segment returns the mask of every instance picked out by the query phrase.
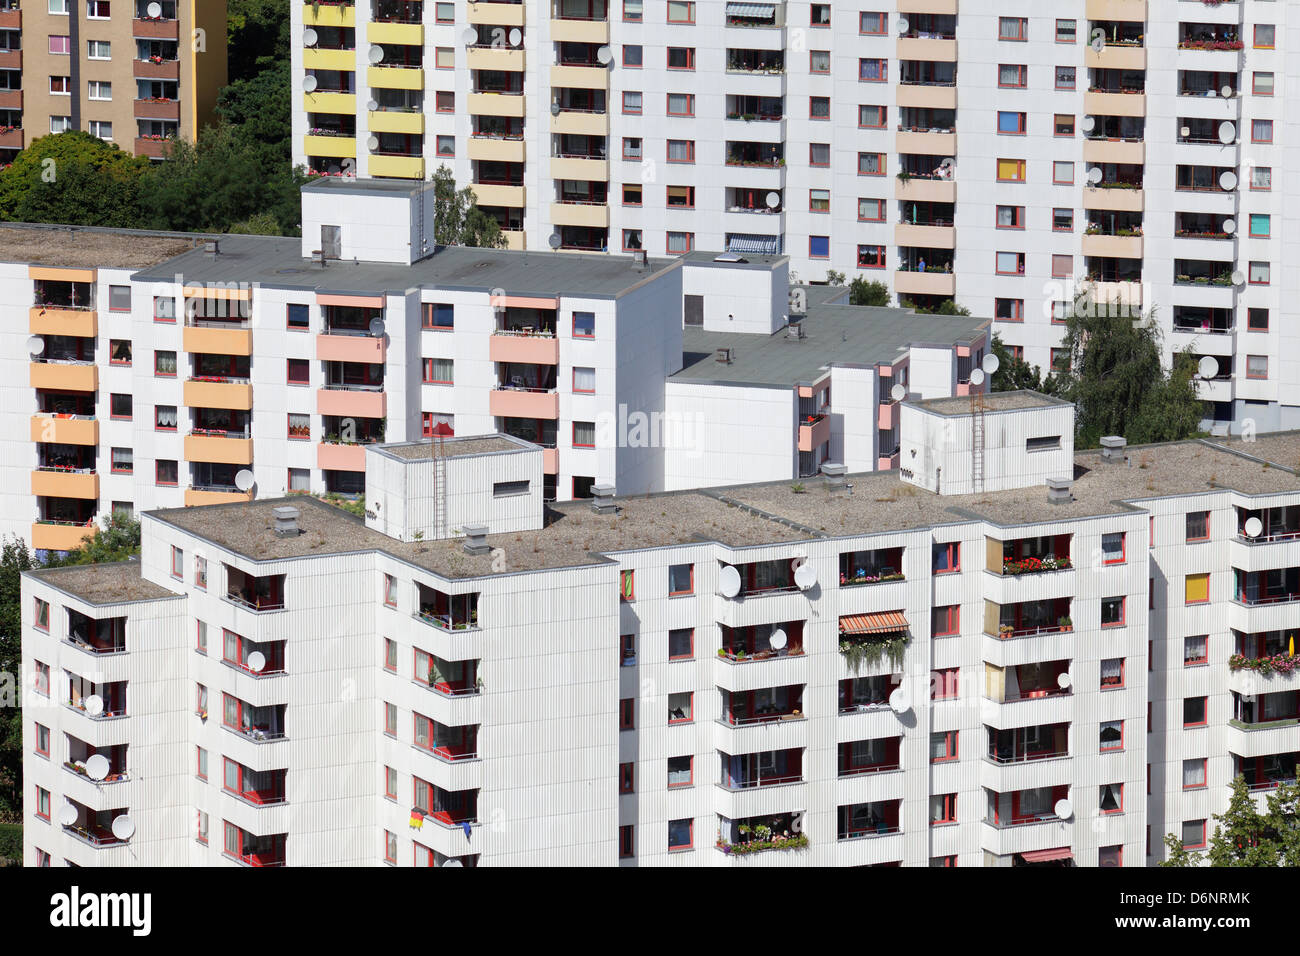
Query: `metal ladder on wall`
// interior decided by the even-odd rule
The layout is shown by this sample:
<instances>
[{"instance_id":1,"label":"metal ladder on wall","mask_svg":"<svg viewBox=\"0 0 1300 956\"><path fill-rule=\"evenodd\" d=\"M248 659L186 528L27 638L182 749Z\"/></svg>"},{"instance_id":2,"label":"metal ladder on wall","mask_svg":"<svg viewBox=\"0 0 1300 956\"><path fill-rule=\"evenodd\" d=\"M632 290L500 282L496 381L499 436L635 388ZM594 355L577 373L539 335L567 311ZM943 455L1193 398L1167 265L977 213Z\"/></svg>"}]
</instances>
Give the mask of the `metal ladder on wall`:
<instances>
[{"instance_id":1,"label":"metal ladder on wall","mask_svg":"<svg viewBox=\"0 0 1300 956\"><path fill-rule=\"evenodd\" d=\"M440 453L441 449L435 444L434 450L434 517L433 526L435 539L442 539L447 536L446 527L446 460Z\"/></svg>"},{"instance_id":2,"label":"metal ladder on wall","mask_svg":"<svg viewBox=\"0 0 1300 956\"><path fill-rule=\"evenodd\" d=\"M985 413L985 407L981 394L977 393L971 395L972 427L972 444L971 449L972 471L972 492L982 492L984 488Z\"/></svg>"}]
</instances>

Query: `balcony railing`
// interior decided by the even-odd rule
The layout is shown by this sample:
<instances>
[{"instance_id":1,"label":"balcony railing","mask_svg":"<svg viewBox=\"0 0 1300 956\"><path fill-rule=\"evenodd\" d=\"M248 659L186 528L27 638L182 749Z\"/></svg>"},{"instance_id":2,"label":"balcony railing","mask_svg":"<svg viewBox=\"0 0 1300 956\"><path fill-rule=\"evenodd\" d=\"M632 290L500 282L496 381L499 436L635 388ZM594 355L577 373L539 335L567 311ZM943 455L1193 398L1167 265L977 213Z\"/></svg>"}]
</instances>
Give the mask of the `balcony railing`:
<instances>
[{"instance_id":1,"label":"balcony railing","mask_svg":"<svg viewBox=\"0 0 1300 956\"><path fill-rule=\"evenodd\" d=\"M458 621L446 614L437 614L431 611L417 610L412 616L441 630L448 632L457 631L478 630L477 620L476 616L467 621Z\"/></svg>"},{"instance_id":2,"label":"balcony railing","mask_svg":"<svg viewBox=\"0 0 1300 956\"><path fill-rule=\"evenodd\" d=\"M124 844L128 841L121 840L109 831L92 830L76 825L62 827L63 832L76 839L93 847L100 848Z\"/></svg>"},{"instance_id":3,"label":"balcony railing","mask_svg":"<svg viewBox=\"0 0 1300 956\"><path fill-rule=\"evenodd\" d=\"M1072 569L1072 564L1068 557L1055 558L1037 557L1030 557L1020 558L1003 558L1002 574L1006 576L1015 576L1051 572Z\"/></svg>"},{"instance_id":4,"label":"balcony railing","mask_svg":"<svg viewBox=\"0 0 1300 956\"><path fill-rule=\"evenodd\" d=\"M105 720L122 718L127 716L125 708L111 709L106 703L99 715L91 714L88 710L84 700L76 701L69 699L66 703L67 707L83 714L93 720Z\"/></svg>"},{"instance_id":5,"label":"balcony railing","mask_svg":"<svg viewBox=\"0 0 1300 956\"><path fill-rule=\"evenodd\" d=\"M779 776L764 776L751 779L734 779L725 781L719 784L723 789L733 791L796 783L803 782L803 774L788 774Z\"/></svg>"},{"instance_id":6,"label":"balcony railing","mask_svg":"<svg viewBox=\"0 0 1300 956\"><path fill-rule=\"evenodd\" d=\"M998 635L989 634L1003 640L1057 633L1071 632L1073 628L1072 624L1059 624L1055 625L1046 625L1016 629L1013 625L1000 625Z\"/></svg>"},{"instance_id":7,"label":"balcony railing","mask_svg":"<svg viewBox=\"0 0 1300 956\"><path fill-rule=\"evenodd\" d=\"M248 595L238 592L227 592L225 598L230 602L250 610L258 612L278 610L283 610L285 605L282 599L278 600L256 595Z\"/></svg>"},{"instance_id":8,"label":"balcony railing","mask_svg":"<svg viewBox=\"0 0 1300 956\"><path fill-rule=\"evenodd\" d=\"M125 769L117 772L111 772L106 775L103 780L95 781L98 784L110 784L124 782L130 779L129 774ZM85 778L90 779L84 766L79 765L72 761L65 761L63 767L69 772Z\"/></svg>"},{"instance_id":9,"label":"balcony railing","mask_svg":"<svg viewBox=\"0 0 1300 956\"><path fill-rule=\"evenodd\" d=\"M1065 757L1069 756L1068 750L1063 751L1027 752L1015 753L1008 755L1000 754L995 752L986 754L986 759L997 764L1013 764Z\"/></svg>"},{"instance_id":10,"label":"balcony railing","mask_svg":"<svg viewBox=\"0 0 1300 956\"><path fill-rule=\"evenodd\" d=\"M258 727L238 728L223 723L223 729L255 743L263 743L274 742L287 739L283 730L275 731Z\"/></svg>"},{"instance_id":11,"label":"balcony railing","mask_svg":"<svg viewBox=\"0 0 1300 956\"><path fill-rule=\"evenodd\" d=\"M1261 596L1253 598L1245 595L1236 595L1233 600L1236 603L1252 607L1266 605L1270 605L1300 601L1300 593L1290 593Z\"/></svg>"}]
</instances>

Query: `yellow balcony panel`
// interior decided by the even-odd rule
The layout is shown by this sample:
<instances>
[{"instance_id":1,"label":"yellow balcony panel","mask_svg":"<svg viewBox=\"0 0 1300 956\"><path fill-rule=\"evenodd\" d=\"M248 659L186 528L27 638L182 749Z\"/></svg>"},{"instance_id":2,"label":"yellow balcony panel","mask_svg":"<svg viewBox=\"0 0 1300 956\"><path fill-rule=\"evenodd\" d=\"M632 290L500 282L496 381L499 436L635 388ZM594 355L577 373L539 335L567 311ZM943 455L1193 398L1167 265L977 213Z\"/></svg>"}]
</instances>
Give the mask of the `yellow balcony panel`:
<instances>
[{"instance_id":1,"label":"yellow balcony panel","mask_svg":"<svg viewBox=\"0 0 1300 956\"><path fill-rule=\"evenodd\" d=\"M1114 44L1105 46L1100 52L1095 52L1089 47L1084 52L1086 67L1092 69L1146 70L1146 51L1144 47Z\"/></svg>"},{"instance_id":2,"label":"yellow balcony panel","mask_svg":"<svg viewBox=\"0 0 1300 956\"><path fill-rule=\"evenodd\" d=\"M604 44L609 42L610 33L608 21L565 19L552 19L550 23L550 39L556 42L570 42Z\"/></svg>"},{"instance_id":3,"label":"yellow balcony panel","mask_svg":"<svg viewBox=\"0 0 1300 956\"><path fill-rule=\"evenodd\" d=\"M556 65L551 67L550 76L550 83L552 87L566 87L596 89L608 89L609 78L607 69L599 67L589 67Z\"/></svg>"},{"instance_id":4,"label":"yellow balcony panel","mask_svg":"<svg viewBox=\"0 0 1300 956\"><path fill-rule=\"evenodd\" d=\"M366 34L368 42L375 44L391 44L420 47L424 46L424 36L423 25L419 23L389 23L371 22L366 27Z\"/></svg>"},{"instance_id":5,"label":"yellow balcony panel","mask_svg":"<svg viewBox=\"0 0 1300 956\"><path fill-rule=\"evenodd\" d=\"M355 137L346 136L334 136L306 135L304 139L304 152L310 156L337 157L341 158L346 157L355 158L357 153Z\"/></svg>"},{"instance_id":6,"label":"yellow balcony panel","mask_svg":"<svg viewBox=\"0 0 1300 956\"><path fill-rule=\"evenodd\" d=\"M389 89L422 90L424 86L424 70L420 68L409 68L374 66L369 66L367 72L367 81L370 86Z\"/></svg>"},{"instance_id":7,"label":"yellow balcony panel","mask_svg":"<svg viewBox=\"0 0 1300 956\"><path fill-rule=\"evenodd\" d=\"M583 203L566 203L558 202L551 205L551 218L554 225L565 225L599 227L609 227L609 212L607 204Z\"/></svg>"},{"instance_id":8,"label":"yellow balcony panel","mask_svg":"<svg viewBox=\"0 0 1300 956\"><path fill-rule=\"evenodd\" d=\"M520 251L526 249L526 238L525 233L521 230L503 230L502 233L506 239L506 248L510 250Z\"/></svg>"},{"instance_id":9,"label":"yellow balcony panel","mask_svg":"<svg viewBox=\"0 0 1300 956\"><path fill-rule=\"evenodd\" d=\"M220 436L191 434L184 438L184 456L186 461L246 465L251 464L253 459L253 445L251 439Z\"/></svg>"},{"instance_id":10,"label":"yellow balcony panel","mask_svg":"<svg viewBox=\"0 0 1300 956\"><path fill-rule=\"evenodd\" d=\"M957 62L957 45L955 39L941 39L900 37L897 42L897 55L900 60L913 60L947 62Z\"/></svg>"},{"instance_id":11,"label":"yellow balcony panel","mask_svg":"<svg viewBox=\"0 0 1300 956\"><path fill-rule=\"evenodd\" d=\"M901 246L916 246L926 248L936 248L955 249L955 228L951 226L925 225L906 223L900 223L895 226L895 244Z\"/></svg>"},{"instance_id":12,"label":"yellow balcony panel","mask_svg":"<svg viewBox=\"0 0 1300 956\"><path fill-rule=\"evenodd\" d=\"M55 307L33 306L30 310L29 331L34 334L68 336L91 338L97 335L97 313L93 310L62 309Z\"/></svg>"},{"instance_id":13,"label":"yellow balcony panel","mask_svg":"<svg viewBox=\"0 0 1300 956\"><path fill-rule=\"evenodd\" d=\"M488 2L482 0L468 5L467 19L470 24L480 24L524 27L526 6L522 3Z\"/></svg>"},{"instance_id":14,"label":"yellow balcony panel","mask_svg":"<svg viewBox=\"0 0 1300 956\"><path fill-rule=\"evenodd\" d=\"M502 139L472 136L468 141L468 155L471 160L495 161L521 163L525 161L525 142L521 139Z\"/></svg>"},{"instance_id":15,"label":"yellow balcony panel","mask_svg":"<svg viewBox=\"0 0 1300 956\"><path fill-rule=\"evenodd\" d=\"M425 166L423 157L379 155L373 154L368 157L369 171L370 176L423 180Z\"/></svg>"},{"instance_id":16,"label":"yellow balcony panel","mask_svg":"<svg viewBox=\"0 0 1300 956\"><path fill-rule=\"evenodd\" d=\"M1099 139L1089 139L1084 142L1084 158L1086 162L1143 165L1145 161L1145 147L1143 141L1134 141Z\"/></svg>"},{"instance_id":17,"label":"yellow balcony panel","mask_svg":"<svg viewBox=\"0 0 1300 956\"><path fill-rule=\"evenodd\" d=\"M356 51L347 49L330 49L304 48L302 52L304 69L310 70L315 69L350 72L356 70Z\"/></svg>"},{"instance_id":18,"label":"yellow balcony panel","mask_svg":"<svg viewBox=\"0 0 1300 956\"><path fill-rule=\"evenodd\" d=\"M607 113L597 113L565 110L551 117L551 132L558 134L575 134L584 135L607 136L609 132L609 119Z\"/></svg>"},{"instance_id":19,"label":"yellow balcony panel","mask_svg":"<svg viewBox=\"0 0 1300 956\"><path fill-rule=\"evenodd\" d=\"M955 133L938 133L923 131L902 130L897 133L895 150L899 153L912 153L924 155L955 156L957 137Z\"/></svg>"},{"instance_id":20,"label":"yellow balcony panel","mask_svg":"<svg viewBox=\"0 0 1300 956\"><path fill-rule=\"evenodd\" d=\"M489 206L498 206L512 208L525 208L525 187L521 186L481 184L472 184L478 205Z\"/></svg>"},{"instance_id":21,"label":"yellow balcony panel","mask_svg":"<svg viewBox=\"0 0 1300 956\"><path fill-rule=\"evenodd\" d=\"M95 500L99 497L98 474L60 471L36 470L31 473L31 493L36 496L43 496Z\"/></svg>"},{"instance_id":22,"label":"yellow balcony panel","mask_svg":"<svg viewBox=\"0 0 1300 956\"><path fill-rule=\"evenodd\" d=\"M87 525L73 524L57 524L37 522L32 525L30 543L33 550L68 551L77 549L88 539L94 535L96 529L93 521Z\"/></svg>"},{"instance_id":23,"label":"yellow balcony panel","mask_svg":"<svg viewBox=\"0 0 1300 956\"><path fill-rule=\"evenodd\" d=\"M898 295L913 294L952 296L955 292L955 276L950 273L942 273L899 271L895 272L895 290Z\"/></svg>"},{"instance_id":24,"label":"yellow balcony panel","mask_svg":"<svg viewBox=\"0 0 1300 956\"><path fill-rule=\"evenodd\" d=\"M1095 116L1145 116L1145 94L1139 93L1085 92L1084 108L1086 113Z\"/></svg>"},{"instance_id":25,"label":"yellow balcony panel","mask_svg":"<svg viewBox=\"0 0 1300 956\"><path fill-rule=\"evenodd\" d=\"M324 91L304 94L304 111L349 115L354 115L356 111L356 94Z\"/></svg>"},{"instance_id":26,"label":"yellow balcony panel","mask_svg":"<svg viewBox=\"0 0 1300 956\"><path fill-rule=\"evenodd\" d=\"M898 12L903 13L913 13L943 15L955 15L957 11L957 0L898 0Z\"/></svg>"},{"instance_id":27,"label":"yellow balcony panel","mask_svg":"<svg viewBox=\"0 0 1300 956\"><path fill-rule=\"evenodd\" d=\"M1083 200L1084 208L1093 209L1131 211L1141 212L1144 207L1144 199L1143 190L1139 189L1084 187Z\"/></svg>"},{"instance_id":28,"label":"yellow balcony panel","mask_svg":"<svg viewBox=\"0 0 1300 956\"><path fill-rule=\"evenodd\" d=\"M945 109L956 109L957 105L956 87L912 84L899 84L897 88L897 101L900 108L905 107Z\"/></svg>"},{"instance_id":29,"label":"yellow balcony panel","mask_svg":"<svg viewBox=\"0 0 1300 956\"><path fill-rule=\"evenodd\" d=\"M1086 16L1089 20L1142 22L1146 21L1147 5L1146 0L1087 0L1086 7Z\"/></svg>"},{"instance_id":30,"label":"yellow balcony panel","mask_svg":"<svg viewBox=\"0 0 1300 956\"><path fill-rule=\"evenodd\" d=\"M88 417L76 417L47 414L37 414L31 418L30 435L32 442L51 443L84 446L96 446L98 442L98 423L96 419Z\"/></svg>"},{"instance_id":31,"label":"yellow balcony panel","mask_svg":"<svg viewBox=\"0 0 1300 956\"><path fill-rule=\"evenodd\" d=\"M185 492L184 503L186 507L190 507L251 501L253 492L222 491L193 488L187 488Z\"/></svg>"},{"instance_id":32,"label":"yellow balcony panel","mask_svg":"<svg viewBox=\"0 0 1300 956\"><path fill-rule=\"evenodd\" d=\"M469 93L467 104L467 112L472 115L504 116L516 118L525 116L526 103L524 94L492 93Z\"/></svg>"},{"instance_id":33,"label":"yellow balcony panel","mask_svg":"<svg viewBox=\"0 0 1300 956\"><path fill-rule=\"evenodd\" d=\"M467 68L471 70L480 70L514 72L525 72L525 51L521 49L478 47L471 47L465 51Z\"/></svg>"},{"instance_id":34,"label":"yellow balcony panel","mask_svg":"<svg viewBox=\"0 0 1300 956\"><path fill-rule=\"evenodd\" d=\"M1138 259L1143 258L1143 239L1139 236L1129 236L1089 235L1085 234L1082 238L1082 253L1086 256L1118 257Z\"/></svg>"},{"instance_id":35,"label":"yellow balcony panel","mask_svg":"<svg viewBox=\"0 0 1300 956\"><path fill-rule=\"evenodd\" d=\"M96 281L96 270L32 265L28 269L28 277L33 280L41 280L65 282L81 282L92 283Z\"/></svg>"},{"instance_id":36,"label":"yellow balcony panel","mask_svg":"<svg viewBox=\"0 0 1300 956\"><path fill-rule=\"evenodd\" d=\"M252 385L248 383L187 380L183 388L183 402L188 407L252 410Z\"/></svg>"},{"instance_id":37,"label":"yellow balcony panel","mask_svg":"<svg viewBox=\"0 0 1300 956\"><path fill-rule=\"evenodd\" d=\"M951 203L956 201L956 183L950 180L938 179L926 179L914 177L905 182L895 178L895 198L905 201L924 202L940 202Z\"/></svg>"},{"instance_id":38,"label":"yellow balcony panel","mask_svg":"<svg viewBox=\"0 0 1300 956\"><path fill-rule=\"evenodd\" d=\"M355 7L351 4L344 6L306 3L303 7L303 23L308 26L345 27L355 27Z\"/></svg>"},{"instance_id":39,"label":"yellow balcony panel","mask_svg":"<svg viewBox=\"0 0 1300 956\"><path fill-rule=\"evenodd\" d=\"M368 126L370 131L376 133L383 132L416 135L423 135L425 128L424 114L420 112L406 112L393 110L369 111L368 118Z\"/></svg>"},{"instance_id":40,"label":"yellow balcony panel","mask_svg":"<svg viewBox=\"0 0 1300 956\"><path fill-rule=\"evenodd\" d=\"M31 387L44 389L91 392L97 390L97 368L92 364L78 364L55 362L34 362L30 364L29 383Z\"/></svg>"},{"instance_id":41,"label":"yellow balcony panel","mask_svg":"<svg viewBox=\"0 0 1300 956\"><path fill-rule=\"evenodd\" d=\"M251 329L186 326L183 331L183 346L185 351L195 353L205 353L242 356L252 356Z\"/></svg>"},{"instance_id":42,"label":"yellow balcony panel","mask_svg":"<svg viewBox=\"0 0 1300 956\"><path fill-rule=\"evenodd\" d=\"M579 158L553 157L550 162L550 176L555 179L595 181L609 181L609 169L607 160Z\"/></svg>"}]
</instances>

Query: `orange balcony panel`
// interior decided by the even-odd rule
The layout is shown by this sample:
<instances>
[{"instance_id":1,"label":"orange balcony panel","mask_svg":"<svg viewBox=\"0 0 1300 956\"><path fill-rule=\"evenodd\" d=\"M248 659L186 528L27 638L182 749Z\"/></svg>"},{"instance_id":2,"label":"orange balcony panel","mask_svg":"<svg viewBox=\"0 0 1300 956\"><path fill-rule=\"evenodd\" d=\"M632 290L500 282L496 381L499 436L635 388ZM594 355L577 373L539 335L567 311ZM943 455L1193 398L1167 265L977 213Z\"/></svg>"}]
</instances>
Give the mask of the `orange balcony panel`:
<instances>
[{"instance_id":1,"label":"orange balcony panel","mask_svg":"<svg viewBox=\"0 0 1300 956\"><path fill-rule=\"evenodd\" d=\"M98 442L98 421L92 418L74 418L37 414L31 420L31 441L36 442L86 446L96 446Z\"/></svg>"},{"instance_id":2,"label":"orange balcony panel","mask_svg":"<svg viewBox=\"0 0 1300 956\"><path fill-rule=\"evenodd\" d=\"M381 391L341 388L326 388L317 391L317 412L322 415L379 418L386 418L386 393Z\"/></svg>"},{"instance_id":3,"label":"orange balcony panel","mask_svg":"<svg viewBox=\"0 0 1300 956\"><path fill-rule=\"evenodd\" d=\"M233 503L252 500L252 492L238 492L212 491L189 488L185 491L184 503L186 507Z\"/></svg>"},{"instance_id":4,"label":"orange balcony panel","mask_svg":"<svg viewBox=\"0 0 1300 956\"><path fill-rule=\"evenodd\" d=\"M95 529L93 522L87 525L61 525L39 523L32 524L30 541L33 549L57 551L69 551L80 547L85 540L93 536Z\"/></svg>"},{"instance_id":5,"label":"orange balcony panel","mask_svg":"<svg viewBox=\"0 0 1300 956\"><path fill-rule=\"evenodd\" d=\"M45 280L61 282L95 282L97 277L96 270L32 265L28 267L29 278L33 280Z\"/></svg>"},{"instance_id":6,"label":"orange balcony panel","mask_svg":"<svg viewBox=\"0 0 1300 956\"><path fill-rule=\"evenodd\" d=\"M36 334L94 338L97 333L97 313L93 310L62 309L55 307L32 306L29 312L29 332Z\"/></svg>"},{"instance_id":7,"label":"orange balcony panel","mask_svg":"<svg viewBox=\"0 0 1300 956\"><path fill-rule=\"evenodd\" d=\"M14 9L0 12L0 29L9 29L16 30L21 29L22 18L20 9Z\"/></svg>"},{"instance_id":8,"label":"orange balcony panel","mask_svg":"<svg viewBox=\"0 0 1300 956\"><path fill-rule=\"evenodd\" d=\"M889 431L893 428L897 419L897 402L880 403L878 415L878 429Z\"/></svg>"},{"instance_id":9,"label":"orange balcony panel","mask_svg":"<svg viewBox=\"0 0 1300 956\"><path fill-rule=\"evenodd\" d=\"M154 20L135 18L132 23L132 36L138 38L179 40L179 21L174 19L170 20Z\"/></svg>"},{"instance_id":10,"label":"orange balcony panel","mask_svg":"<svg viewBox=\"0 0 1300 956\"><path fill-rule=\"evenodd\" d=\"M30 386L34 388L75 391L92 392L97 389L97 367L91 364L66 364L50 362L33 362L30 366Z\"/></svg>"},{"instance_id":11,"label":"orange balcony panel","mask_svg":"<svg viewBox=\"0 0 1300 956\"><path fill-rule=\"evenodd\" d=\"M185 351L193 353L204 353L243 356L252 356L251 340L252 334L250 329L186 326L183 331L183 346Z\"/></svg>"},{"instance_id":12,"label":"orange balcony panel","mask_svg":"<svg viewBox=\"0 0 1300 956\"><path fill-rule=\"evenodd\" d=\"M558 474L558 453L556 448L545 448L543 451L543 472L546 474Z\"/></svg>"},{"instance_id":13,"label":"orange balcony panel","mask_svg":"<svg viewBox=\"0 0 1300 956\"><path fill-rule=\"evenodd\" d=\"M334 294L318 293L316 297L317 304L323 306L345 306L363 308L383 308L385 304L384 296L373 296Z\"/></svg>"},{"instance_id":14,"label":"orange balcony panel","mask_svg":"<svg viewBox=\"0 0 1300 956\"><path fill-rule=\"evenodd\" d=\"M0 69L17 70L22 70L22 52L18 50L4 50L0 52Z\"/></svg>"},{"instance_id":15,"label":"orange balcony panel","mask_svg":"<svg viewBox=\"0 0 1300 956\"><path fill-rule=\"evenodd\" d=\"M98 475L72 472L36 470L31 473L31 491L33 495L80 499L97 500L99 496Z\"/></svg>"},{"instance_id":16,"label":"orange balcony panel","mask_svg":"<svg viewBox=\"0 0 1300 956\"><path fill-rule=\"evenodd\" d=\"M559 349L558 338L531 335L493 334L489 342L489 356L491 361L500 362L547 365L557 365Z\"/></svg>"},{"instance_id":17,"label":"orange balcony panel","mask_svg":"<svg viewBox=\"0 0 1300 956\"><path fill-rule=\"evenodd\" d=\"M800 424L799 428L798 445L799 451L810 452L820 447L829 439L831 430L829 416L824 416L810 424Z\"/></svg>"},{"instance_id":18,"label":"orange balcony panel","mask_svg":"<svg viewBox=\"0 0 1300 956\"><path fill-rule=\"evenodd\" d=\"M189 407L252 410L252 385L247 383L215 382L189 380L184 383L183 394L184 404Z\"/></svg>"},{"instance_id":19,"label":"orange balcony panel","mask_svg":"<svg viewBox=\"0 0 1300 956\"><path fill-rule=\"evenodd\" d=\"M134 142L134 155L160 159L164 157L170 140L166 139L136 138Z\"/></svg>"},{"instance_id":20,"label":"orange balcony panel","mask_svg":"<svg viewBox=\"0 0 1300 956\"><path fill-rule=\"evenodd\" d=\"M158 99L136 99L134 103L134 117L142 119L168 120L179 122L180 118L180 100Z\"/></svg>"},{"instance_id":21,"label":"orange balcony panel","mask_svg":"<svg viewBox=\"0 0 1300 956\"><path fill-rule=\"evenodd\" d=\"M327 361L352 362L382 364L386 359L386 339L382 336L343 335L323 333L317 336L317 359Z\"/></svg>"},{"instance_id":22,"label":"orange balcony panel","mask_svg":"<svg viewBox=\"0 0 1300 956\"><path fill-rule=\"evenodd\" d=\"M22 128L16 128L3 131L0 131L0 148L6 148L21 149L24 145L24 134ZM17 107L7 107L10 108L21 108L21 104Z\"/></svg>"},{"instance_id":23,"label":"orange balcony panel","mask_svg":"<svg viewBox=\"0 0 1300 956\"><path fill-rule=\"evenodd\" d=\"M251 439L204 435L190 435L185 437L184 448L185 461L247 465L253 462L253 445Z\"/></svg>"},{"instance_id":24,"label":"orange balcony panel","mask_svg":"<svg viewBox=\"0 0 1300 956\"><path fill-rule=\"evenodd\" d=\"M133 74L136 78L153 79L180 80L179 61L167 61L160 63L156 63L146 60L134 60L133 65Z\"/></svg>"},{"instance_id":25,"label":"orange balcony panel","mask_svg":"<svg viewBox=\"0 0 1300 956\"><path fill-rule=\"evenodd\" d=\"M895 292L901 294L927 294L953 296L955 292L955 276L951 273L896 271L895 276Z\"/></svg>"},{"instance_id":26,"label":"orange balcony panel","mask_svg":"<svg viewBox=\"0 0 1300 956\"><path fill-rule=\"evenodd\" d=\"M883 471L899 469L900 455L896 452L890 456L882 456L878 458L877 469Z\"/></svg>"},{"instance_id":27,"label":"orange balcony panel","mask_svg":"<svg viewBox=\"0 0 1300 956\"><path fill-rule=\"evenodd\" d=\"M0 109L22 109L23 101L23 97L22 90L0 90Z\"/></svg>"},{"instance_id":28,"label":"orange balcony panel","mask_svg":"<svg viewBox=\"0 0 1300 956\"><path fill-rule=\"evenodd\" d=\"M252 297L252 290L250 284L243 282L226 283L216 282L215 283L192 286L183 286L182 295L187 298L204 298L229 301L233 300L250 301Z\"/></svg>"},{"instance_id":29,"label":"orange balcony panel","mask_svg":"<svg viewBox=\"0 0 1300 956\"><path fill-rule=\"evenodd\" d=\"M330 443L320 443L317 447L317 467L323 470L336 470L360 472L365 471L365 449L363 445L353 445Z\"/></svg>"},{"instance_id":30,"label":"orange balcony panel","mask_svg":"<svg viewBox=\"0 0 1300 956\"><path fill-rule=\"evenodd\" d=\"M513 417L552 420L558 419L558 394L554 392L533 392L515 389L499 389L490 392L489 409L491 415L501 417Z\"/></svg>"}]
</instances>

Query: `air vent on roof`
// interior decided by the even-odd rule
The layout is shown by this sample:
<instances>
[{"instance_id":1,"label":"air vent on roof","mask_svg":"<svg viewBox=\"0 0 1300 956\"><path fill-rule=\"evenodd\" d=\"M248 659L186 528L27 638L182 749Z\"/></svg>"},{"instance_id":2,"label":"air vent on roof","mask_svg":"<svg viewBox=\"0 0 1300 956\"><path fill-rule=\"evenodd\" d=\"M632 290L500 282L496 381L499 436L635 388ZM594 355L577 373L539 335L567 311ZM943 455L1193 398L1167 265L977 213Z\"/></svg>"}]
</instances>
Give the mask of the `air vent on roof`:
<instances>
[{"instance_id":1,"label":"air vent on roof","mask_svg":"<svg viewBox=\"0 0 1300 956\"><path fill-rule=\"evenodd\" d=\"M213 256L217 256L220 251L220 245L218 240L213 239L204 241L204 252Z\"/></svg>"},{"instance_id":2,"label":"air vent on roof","mask_svg":"<svg viewBox=\"0 0 1300 956\"><path fill-rule=\"evenodd\" d=\"M641 272L645 271L648 263L648 256L646 250L637 250L632 253L632 259L633 267L636 271Z\"/></svg>"},{"instance_id":3,"label":"air vent on roof","mask_svg":"<svg viewBox=\"0 0 1300 956\"><path fill-rule=\"evenodd\" d=\"M1103 436L1100 440L1103 462L1118 463L1125 461L1126 439L1121 436Z\"/></svg>"},{"instance_id":4,"label":"air vent on roof","mask_svg":"<svg viewBox=\"0 0 1300 956\"><path fill-rule=\"evenodd\" d=\"M615 493L615 486L608 484L599 484L591 486L593 511L602 514L611 514L617 512L617 506L614 501Z\"/></svg>"},{"instance_id":5,"label":"air vent on roof","mask_svg":"<svg viewBox=\"0 0 1300 956\"><path fill-rule=\"evenodd\" d=\"M298 521L300 514L299 508L291 506L279 506L272 509L273 521L273 530L276 537L284 538L297 536L300 532Z\"/></svg>"},{"instance_id":6,"label":"air vent on roof","mask_svg":"<svg viewBox=\"0 0 1300 956\"><path fill-rule=\"evenodd\" d=\"M725 364L729 365L734 363L735 358L734 349L730 348L720 348L716 350L715 361L719 364Z\"/></svg>"},{"instance_id":7,"label":"air vent on roof","mask_svg":"<svg viewBox=\"0 0 1300 956\"><path fill-rule=\"evenodd\" d=\"M847 493L850 488L845 479L847 468L845 464L829 461L821 463L820 469L825 480L826 487L831 494L840 494Z\"/></svg>"},{"instance_id":8,"label":"air vent on roof","mask_svg":"<svg viewBox=\"0 0 1300 956\"><path fill-rule=\"evenodd\" d=\"M486 538L489 528L485 525L466 525L461 528L466 537L463 550L470 555L481 555L491 553Z\"/></svg>"},{"instance_id":9,"label":"air vent on roof","mask_svg":"<svg viewBox=\"0 0 1300 956\"><path fill-rule=\"evenodd\" d=\"M1048 503L1053 504L1067 504L1074 500L1071 490L1072 480L1068 478L1048 478L1046 482L1048 490Z\"/></svg>"},{"instance_id":10,"label":"air vent on roof","mask_svg":"<svg viewBox=\"0 0 1300 956\"><path fill-rule=\"evenodd\" d=\"M715 257L714 262L735 263L748 263L747 259L733 252L725 252Z\"/></svg>"}]
</instances>

